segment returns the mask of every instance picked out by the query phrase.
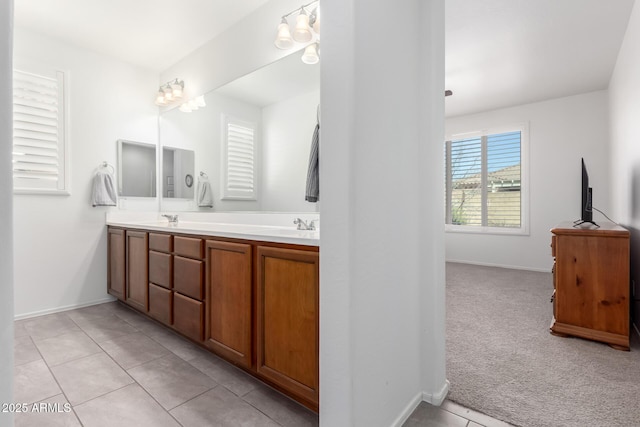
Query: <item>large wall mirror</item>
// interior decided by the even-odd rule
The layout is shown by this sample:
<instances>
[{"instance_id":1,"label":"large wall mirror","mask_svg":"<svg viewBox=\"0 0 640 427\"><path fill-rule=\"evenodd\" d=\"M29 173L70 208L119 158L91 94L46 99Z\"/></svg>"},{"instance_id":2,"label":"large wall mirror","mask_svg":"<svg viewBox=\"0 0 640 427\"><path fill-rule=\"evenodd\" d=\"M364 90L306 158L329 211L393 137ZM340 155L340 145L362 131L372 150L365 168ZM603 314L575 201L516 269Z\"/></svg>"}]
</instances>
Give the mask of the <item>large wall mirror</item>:
<instances>
[{"instance_id":1,"label":"large wall mirror","mask_svg":"<svg viewBox=\"0 0 640 427\"><path fill-rule=\"evenodd\" d=\"M160 143L162 147L162 168L163 184L161 210L212 210L211 208L198 206L197 179L208 179L213 194L213 211L240 211L313 212L318 210L317 204L305 201L306 180L311 143L318 112L320 82L319 65L308 65L301 62L299 53L294 53L204 95L206 106L188 113L175 108L160 115ZM251 166L256 177L256 198L235 199L225 196L223 189L226 146L230 134L227 126L230 118L240 123L249 123L255 125L255 163ZM190 203L178 204L171 200L165 185L169 174L166 170L169 166L167 150L184 150L193 153L193 175L195 193L190 196L179 196L193 199ZM178 197L175 190L173 196Z\"/></svg>"},{"instance_id":2,"label":"large wall mirror","mask_svg":"<svg viewBox=\"0 0 640 427\"><path fill-rule=\"evenodd\" d=\"M118 169L118 195L121 197L156 197L156 146L153 144L123 140L117 140L117 147Z\"/></svg>"}]
</instances>

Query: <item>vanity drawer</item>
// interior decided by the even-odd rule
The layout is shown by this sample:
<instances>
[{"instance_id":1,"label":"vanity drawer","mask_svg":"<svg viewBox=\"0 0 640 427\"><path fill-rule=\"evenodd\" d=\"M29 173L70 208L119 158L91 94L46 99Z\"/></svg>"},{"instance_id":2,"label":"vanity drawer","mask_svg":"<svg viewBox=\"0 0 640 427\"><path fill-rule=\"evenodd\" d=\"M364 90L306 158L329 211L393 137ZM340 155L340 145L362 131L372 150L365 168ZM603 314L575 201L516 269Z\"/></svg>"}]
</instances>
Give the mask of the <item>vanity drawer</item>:
<instances>
[{"instance_id":1,"label":"vanity drawer","mask_svg":"<svg viewBox=\"0 0 640 427\"><path fill-rule=\"evenodd\" d=\"M203 290L204 276L204 265L203 261L195 260L178 256L174 256L174 290L185 295L200 300L204 298Z\"/></svg>"},{"instance_id":2,"label":"vanity drawer","mask_svg":"<svg viewBox=\"0 0 640 427\"><path fill-rule=\"evenodd\" d=\"M157 285L170 289L172 288L173 268L172 256L173 255L154 251L149 251L149 281Z\"/></svg>"},{"instance_id":3,"label":"vanity drawer","mask_svg":"<svg viewBox=\"0 0 640 427\"><path fill-rule=\"evenodd\" d=\"M203 341L204 319L204 303L174 292L173 298L174 306L174 325L175 329L187 336L197 341Z\"/></svg>"},{"instance_id":4,"label":"vanity drawer","mask_svg":"<svg viewBox=\"0 0 640 427\"><path fill-rule=\"evenodd\" d=\"M173 249L173 236L165 234L149 233L149 249L162 252L171 252Z\"/></svg>"},{"instance_id":5,"label":"vanity drawer","mask_svg":"<svg viewBox=\"0 0 640 427\"><path fill-rule=\"evenodd\" d=\"M162 287L149 283L149 309L148 314L152 317L168 325L173 324L173 292Z\"/></svg>"},{"instance_id":6,"label":"vanity drawer","mask_svg":"<svg viewBox=\"0 0 640 427\"><path fill-rule=\"evenodd\" d=\"M202 239L177 236L174 239L174 250L175 254L187 257L194 258L203 259L203 243Z\"/></svg>"}]
</instances>

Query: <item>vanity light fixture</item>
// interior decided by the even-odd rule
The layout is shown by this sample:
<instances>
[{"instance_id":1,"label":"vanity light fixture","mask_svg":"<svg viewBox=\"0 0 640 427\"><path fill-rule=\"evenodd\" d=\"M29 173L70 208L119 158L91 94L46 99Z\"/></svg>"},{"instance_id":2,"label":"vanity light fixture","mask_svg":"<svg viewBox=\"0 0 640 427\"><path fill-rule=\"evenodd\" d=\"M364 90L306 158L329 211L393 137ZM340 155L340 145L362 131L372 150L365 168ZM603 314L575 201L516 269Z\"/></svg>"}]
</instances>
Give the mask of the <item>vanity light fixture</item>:
<instances>
[{"instance_id":1,"label":"vanity light fixture","mask_svg":"<svg viewBox=\"0 0 640 427\"><path fill-rule=\"evenodd\" d=\"M164 106L168 105L181 98L183 94L184 88L184 81L177 78L160 86L156 96L155 104L159 106Z\"/></svg>"},{"instance_id":2,"label":"vanity light fixture","mask_svg":"<svg viewBox=\"0 0 640 427\"><path fill-rule=\"evenodd\" d=\"M277 48L286 50L294 47L296 43L307 43L311 42L305 49L301 59L305 64L315 64L320 60L318 55L319 49L320 19L319 16L319 0L315 0L282 16L281 22L278 26L276 39L274 43ZM297 13L295 25L292 32L287 19ZM311 11L308 15L307 10Z\"/></svg>"}]
</instances>

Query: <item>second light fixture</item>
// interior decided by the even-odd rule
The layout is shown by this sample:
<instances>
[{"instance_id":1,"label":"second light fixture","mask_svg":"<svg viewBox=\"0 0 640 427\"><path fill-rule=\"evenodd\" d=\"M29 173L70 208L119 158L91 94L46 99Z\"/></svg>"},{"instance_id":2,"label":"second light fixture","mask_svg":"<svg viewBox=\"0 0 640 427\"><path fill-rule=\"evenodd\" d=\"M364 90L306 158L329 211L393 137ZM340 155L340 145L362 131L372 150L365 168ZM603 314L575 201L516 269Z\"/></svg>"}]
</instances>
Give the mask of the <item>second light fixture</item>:
<instances>
[{"instance_id":1,"label":"second light fixture","mask_svg":"<svg viewBox=\"0 0 640 427\"><path fill-rule=\"evenodd\" d=\"M282 16L281 22L278 26L276 39L274 43L277 48L285 50L294 47L295 43L308 43L313 41L313 43L307 45L301 58L304 63L309 64L316 64L319 60L319 40L320 26L319 1L316 0ZM297 13L295 25L292 32L287 19L287 18ZM307 10L312 10L308 14Z\"/></svg>"}]
</instances>

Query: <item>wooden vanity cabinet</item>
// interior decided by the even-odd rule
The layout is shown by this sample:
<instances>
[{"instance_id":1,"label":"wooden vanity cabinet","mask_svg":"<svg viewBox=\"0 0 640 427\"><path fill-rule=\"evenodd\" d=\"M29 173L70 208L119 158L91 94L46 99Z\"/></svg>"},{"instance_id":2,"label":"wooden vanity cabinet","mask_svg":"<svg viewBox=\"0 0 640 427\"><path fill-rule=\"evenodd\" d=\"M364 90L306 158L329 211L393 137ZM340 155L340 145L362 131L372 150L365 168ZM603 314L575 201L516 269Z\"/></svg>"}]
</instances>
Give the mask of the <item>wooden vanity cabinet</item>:
<instances>
[{"instance_id":1,"label":"wooden vanity cabinet","mask_svg":"<svg viewBox=\"0 0 640 427\"><path fill-rule=\"evenodd\" d=\"M211 240L207 240L205 248L207 269L206 276L206 312L205 345L229 360L246 368L250 368L252 363L252 255L251 244L235 243Z\"/></svg>"},{"instance_id":2,"label":"wooden vanity cabinet","mask_svg":"<svg viewBox=\"0 0 640 427\"><path fill-rule=\"evenodd\" d=\"M303 399L308 406L317 409L319 399L319 254L315 252L273 247L257 246L257 293L256 297L257 329L256 333L257 345L257 373L287 391Z\"/></svg>"},{"instance_id":3,"label":"wooden vanity cabinet","mask_svg":"<svg viewBox=\"0 0 640 427\"><path fill-rule=\"evenodd\" d=\"M117 228L109 227L107 235L108 237L107 243L108 249L107 288L108 293L121 300L125 300L126 278L126 253L125 230Z\"/></svg>"},{"instance_id":4,"label":"wooden vanity cabinet","mask_svg":"<svg viewBox=\"0 0 640 427\"><path fill-rule=\"evenodd\" d=\"M141 231L126 230L126 289L125 302L131 306L145 313L148 311L148 233Z\"/></svg>"},{"instance_id":5,"label":"wooden vanity cabinet","mask_svg":"<svg viewBox=\"0 0 640 427\"><path fill-rule=\"evenodd\" d=\"M174 236L173 269L173 307L174 311L173 324L174 328L195 341L202 342L204 338L204 315L205 311L204 292L204 284L203 239L180 236Z\"/></svg>"}]
</instances>

